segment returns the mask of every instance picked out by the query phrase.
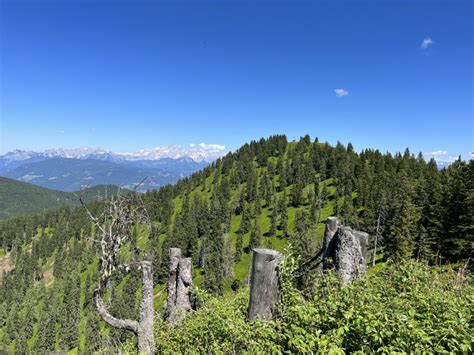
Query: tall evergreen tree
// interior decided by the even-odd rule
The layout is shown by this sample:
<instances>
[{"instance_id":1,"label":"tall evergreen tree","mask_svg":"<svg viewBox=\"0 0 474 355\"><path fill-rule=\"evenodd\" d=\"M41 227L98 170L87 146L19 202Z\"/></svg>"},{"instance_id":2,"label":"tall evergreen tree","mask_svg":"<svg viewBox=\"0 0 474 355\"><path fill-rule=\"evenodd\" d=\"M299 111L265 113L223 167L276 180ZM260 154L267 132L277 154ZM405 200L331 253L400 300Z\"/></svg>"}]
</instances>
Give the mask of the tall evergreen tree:
<instances>
[{"instance_id":1,"label":"tall evergreen tree","mask_svg":"<svg viewBox=\"0 0 474 355\"><path fill-rule=\"evenodd\" d=\"M256 218L250 235L249 245L249 249L257 248L260 246L261 242L262 235L258 221Z\"/></svg>"},{"instance_id":2,"label":"tall evergreen tree","mask_svg":"<svg viewBox=\"0 0 474 355\"><path fill-rule=\"evenodd\" d=\"M237 235L236 243L236 247L234 259L237 264L239 261L240 263L243 250L243 233L239 232Z\"/></svg>"},{"instance_id":3,"label":"tall evergreen tree","mask_svg":"<svg viewBox=\"0 0 474 355\"><path fill-rule=\"evenodd\" d=\"M395 260L400 260L409 258L413 255L415 250L416 228L418 221L418 211L411 198L411 188L407 176L402 173L401 177L397 180L394 193L392 197L392 202L389 213L386 242L386 252Z\"/></svg>"}]
</instances>

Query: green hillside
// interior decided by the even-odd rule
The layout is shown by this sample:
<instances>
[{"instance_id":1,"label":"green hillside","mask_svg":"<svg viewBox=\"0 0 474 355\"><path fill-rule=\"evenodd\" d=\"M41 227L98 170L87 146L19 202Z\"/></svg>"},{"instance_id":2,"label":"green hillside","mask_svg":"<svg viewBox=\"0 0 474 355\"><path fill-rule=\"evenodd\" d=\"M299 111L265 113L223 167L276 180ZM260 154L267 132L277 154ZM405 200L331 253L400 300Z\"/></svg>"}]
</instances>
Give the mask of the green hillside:
<instances>
[{"instance_id":1,"label":"green hillside","mask_svg":"<svg viewBox=\"0 0 474 355\"><path fill-rule=\"evenodd\" d=\"M31 184L10 179L4 177L0 177L0 220L17 216L43 212L50 209L55 209L68 206L70 207L79 206L79 201L74 193L62 192L41 187ZM104 197L106 193L110 196L116 194L119 188L113 185L98 185L76 193L77 195L82 194L85 201L91 201L100 197Z\"/></svg>"},{"instance_id":2,"label":"green hillside","mask_svg":"<svg viewBox=\"0 0 474 355\"><path fill-rule=\"evenodd\" d=\"M352 352L356 351L409 352L416 348L421 352L464 351L471 349L469 311L474 297L468 276L459 281L455 273L447 274L441 268L429 268L427 264L454 262L460 263L472 254L473 216L472 212L473 162L458 162L439 172L434 161L426 162L408 151L394 156L371 150L356 153L350 144L331 146L305 136L297 142L287 142L286 136L274 136L250 143L178 183L141 196L153 223L150 232L142 225L135 225L121 258L137 260L145 257L153 260L155 288L155 307L160 316L156 326L157 347L160 352L238 353L243 352ZM14 271L3 278L0 292L0 342L14 351L78 351L82 353L135 351L136 341L130 332L111 328L99 319L91 299L99 278L99 247L94 242L96 232L85 210L65 208L30 217L11 219L0 223L0 244ZM295 265L317 254L326 218L335 214L346 224L374 235L379 218L380 243L376 267L369 269L368 276L352 287L342 288L329 274L323 278L314 273L294 278ZM288 276L278 320L270 325L246 323L245 310L249 290L246 286L252 247L267 246L281 251L288 256ZM181 328L171 329L161 321L168 273L168 249L178 247L193 260L194 283L198 286L199 309ZM107 294L111 311L119 318L138 318L141 280L137 271L124 276L116 275ZM104 202L91 202L88 207L92 214L101 214ZM450 333L443 324L430 322L434 313L452 326ZM409 323L400 327L400 319L406 319ZM399 300L400 293L407 297Z\"/></svg>"}]
</instances>

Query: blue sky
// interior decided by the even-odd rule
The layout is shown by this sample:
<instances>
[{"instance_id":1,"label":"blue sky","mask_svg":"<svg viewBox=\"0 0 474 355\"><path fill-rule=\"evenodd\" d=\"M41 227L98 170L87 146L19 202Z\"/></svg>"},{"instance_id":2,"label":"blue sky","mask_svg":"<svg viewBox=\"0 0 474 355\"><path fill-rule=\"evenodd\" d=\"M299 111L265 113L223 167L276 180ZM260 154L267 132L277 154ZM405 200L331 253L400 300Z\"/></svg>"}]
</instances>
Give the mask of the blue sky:
<instances>
[{"instance_id":1,"label":"blue sky","mask_svg":"<svg viewBox=\"0 0 474 355\"><path fill-rule=\"evenodd\" d=\"M393 151L409 147L416 152L446 151L446 155L468 154L473 149L473 10L471 1L452 0L440 1L313 1L309 2L241 1L43 1L1 0L1 110L0 153L17 148L39 150L55 147L98 146L118 152L170 144L217 143L233 149L250 140L277 133L286 133L291 140L307 133L329 142L352 142L356 149L370 147Z\"/></svg>"}]
</instances>

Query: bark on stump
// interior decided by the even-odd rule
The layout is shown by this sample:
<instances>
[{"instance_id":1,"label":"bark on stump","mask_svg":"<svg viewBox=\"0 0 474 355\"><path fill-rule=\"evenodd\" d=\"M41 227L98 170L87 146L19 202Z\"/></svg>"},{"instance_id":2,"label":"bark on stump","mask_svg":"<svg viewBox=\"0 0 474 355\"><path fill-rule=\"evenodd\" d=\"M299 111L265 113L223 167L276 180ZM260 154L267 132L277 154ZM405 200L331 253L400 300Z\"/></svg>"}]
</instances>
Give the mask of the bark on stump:
<instances>
[{"instance_id":1,"label":"bark on stump","mask_svg":"<svg viewBox=\"0 0 474 355\"><path fill-rule=\"evenodd\" d=\"M333 256L334 263L337 275L343 284L351 284L357 276L364 275L367 269L365 258L367 247L368 234L363 232L355 231L347 227L340 227L337 232L335 238L335 252Z\"/></svg>"},{"instance_id":2,"label":"bark on stump","mask_svg":"<svg viewBox=\"0 0 474 355\"><path fill-rule=\"evenodd\" d=\"M338 217L328 217L326 221L325 228L323 244L323 248L326 252L332 240L332 239L336 233L339 226L339 222L337 218Z\"/></svg>"},{"instance_id":3,"label":"bark on stump","mask_svg":"<svg viewBox=\"0 0 474 355\"><path fill-rule=\"evenodd\" d=\"M364 232L354 230L350 228L341 225L336 217L329 217L326 222L323 245L321 252L324 269L334 267L339 278L344 284L351 284L357 276L366 274L367 266L365 260L367 252L368 238L368 234Z\"/></svg>"},{"instance_id":4,"label":"bark on stump","mask_svg":"<svg viewBox=\"0 0 474 355\"><path fill-rule=\"evenodd\" d=\"M169 274L168 289L168 294L166 314L167 321L173 324L179 324L185 317L187 312L189 312L192 308L191 296L192 278L192 262L191 258L182 258L181 248L171 248L170 251Z\"/></svg>"},{"instance_id":5,"label":"bark on stump","mask_svg":"<svg viewBox=\"0 0 474 355\"><path fill-rule=\"evenodd\" d=\"M262 249L258 248L253 250L253 257L250 282L251 282L250 291L250 296L248 312L248 319L252 321L257 319L270 320L273 318L273 311L279 295L279 288L277 267L283 255L272 249Z\"/></svg>"}]
</instances>

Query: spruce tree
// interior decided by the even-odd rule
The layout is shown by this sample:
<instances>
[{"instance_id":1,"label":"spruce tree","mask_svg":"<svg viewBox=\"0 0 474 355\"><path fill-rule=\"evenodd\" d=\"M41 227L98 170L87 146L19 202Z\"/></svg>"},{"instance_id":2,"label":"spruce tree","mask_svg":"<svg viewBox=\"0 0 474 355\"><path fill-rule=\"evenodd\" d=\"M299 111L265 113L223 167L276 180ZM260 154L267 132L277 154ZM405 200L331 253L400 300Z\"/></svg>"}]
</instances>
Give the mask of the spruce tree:
<instances>
[{"instance_id":1,"label":"spruce tree","mask_svg":"<svg viewBox=\"0 0 474 355\"><path fill-rule=\"evenodd\" d=\"M278 207L277 200L275 197L274 201L271 218L270 223L270 228L268 233L269 237L273 237L276 236L277 231L278 227Z\"/></svg>"},{"instance_id":2,"label":"spruce tree","mask_svg":"<svg viewBox=\"0 0 474 355\"><path fill-rule=\"evenodd\" d=\"M282 237L287 238L289 233L288 226L288 212L285 194L282 194L279 204L280 214L280 230L282 230Z\"/></svg>"},{"instance_id":3,"label":"spruce tree","mask_svg":"<svg viewBox=\"0 0 474 355\"><path fill-rule=\"evenodd\" d=\"M210 215L211 215L210 229L207 241L208 254L205 261L205 277L203 285L210 293L221 294L223 293L224 278L224 267L223 269L224 260L222 251L224 250L224 238L222 225L217 217L220 206L214 200Z\"/></svg>"},{"instance_id":4,"label":"spruce tree","mask_svg":"<svg viewBox=\"0 0 474 355\"><path fill-rule=\"evenodd\" d=\"M262 235L258 221L256 218L250 235L249 245L249 249L257 248L260 246L261 242Z\"/></svg>"},{"instance_id":5,"label":"spruce tree","mask_svg":"<svg viewBox=\"0 0 474 355\"><path fill-rule=\"evenodd\" d=\"M310 258L313 254L313 246L312 239L310 233L310 227L308 221L307 214L305 210L297 210L295 216L295 230L290 236L290 242L292 245L294 254L300 257L304 261Z\"/></svg>"},{"instance_id":6,"label":"spruce tree","mask_svg":"<svg viewBox=\"0 0 474 355\"><path fill-rule=\"evenodd\" d=\"M239 232L237 235L236 244L235 256L234 257L236 263L240 262L243 250L243 233Z\"/></svg>"},{"instance_id":7,"label":"spruce tree","mask_svg":"<svg viewBox=\"0 0 474 355\"><path fill-rule=\"evenodd\" d=\"M390 257L397 261L409 258L413 256L415 249L415 242L416 228L418 221L418 211L411 198L411 187L409 183L408 178L403 172L400 177L396 182L395 190L392 197L390 213L387 224L386 251Z\"/></svg>"}]
</instances>

